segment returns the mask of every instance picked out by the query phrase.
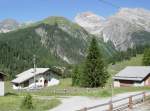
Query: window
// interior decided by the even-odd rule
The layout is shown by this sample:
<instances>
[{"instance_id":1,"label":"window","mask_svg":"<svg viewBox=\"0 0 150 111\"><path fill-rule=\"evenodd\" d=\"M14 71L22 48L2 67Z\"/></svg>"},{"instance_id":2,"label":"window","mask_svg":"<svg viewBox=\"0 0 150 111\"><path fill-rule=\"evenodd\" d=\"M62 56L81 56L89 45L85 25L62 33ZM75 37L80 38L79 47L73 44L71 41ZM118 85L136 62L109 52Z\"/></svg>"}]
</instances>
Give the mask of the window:
<instances>
[{"instance_id":1,"label":"window","mask_svg":"<svg viewBox=\"0 0 150 111\"><path fill-rule=\"evenodd\" d=\"M19 85L20 84L16 84L14 85L18 87Z\"/></svg>"}]
</instances>

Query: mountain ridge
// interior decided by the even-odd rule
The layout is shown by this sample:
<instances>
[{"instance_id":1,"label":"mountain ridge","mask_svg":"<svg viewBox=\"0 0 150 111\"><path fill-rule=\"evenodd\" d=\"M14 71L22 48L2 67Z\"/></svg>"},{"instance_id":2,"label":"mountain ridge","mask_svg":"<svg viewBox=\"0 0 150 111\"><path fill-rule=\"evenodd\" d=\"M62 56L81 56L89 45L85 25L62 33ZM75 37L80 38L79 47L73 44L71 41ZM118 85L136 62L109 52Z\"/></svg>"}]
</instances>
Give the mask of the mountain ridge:
<instances>
[{"instance_id":1,"label":"mountain ridge","mask_svg":"<svg viewBox=\"0 0 150 111\"><path fill-rule=\"evenodd\" d=\"M106 43L108 40L112 41L115 46L117 50L121 50L125 51L129 48L133 48L136 44L133 40L132 37L132 33L144 30L145 31L150 32L150 11L148 10L136 8L122 8L115 14L107 18L106 17L104 21L91 21L95 19L96 18L89 19L89 17L83 15L87 13L87 12L79 14L75 17L75 19L76 23L77 23L83 27L90 33L95 35L99 37L98 38L102 37ZM99 16L93 13L89 13L92 14L88 16L99 18ZM91 24L94 26L90 26L86 24ZM82 17L83 16L85 17ZM89 30L90 29L92 30Z\"/></svg>"},{"instance_id":2,"label":"mountain ridge","mask_svg":"<svg viewBox=\"0 0 150 111\"><path fill-rule=\"evenodd\" d=\"M83 61L86 55L87 49L91 39L91 38L96 36L94 36L90 34L81 27L70 21L68 21L66 18L66 22L70 22L71 23L66 24L65 22L61 22L61 25L60 23L56 21L52 24L49 21L49 24L42 22L36 24L32 24L31 26L23 28L6 33L1 33L0 36L0 47L3 47L0 51L0 68L4 70L12 75L16 74L22 70L25 70L33 66L32 61L33 55L37 55L37 67L49 67L57 65L60 66L64 66L79 63ZM111 47L107 44L102 41L103 40L98 40L99 42L99 47L101 48L103 56L106 60L113 56L113 53L117 53L116 52L113 47Z\"/></svg>"}]
</instances>

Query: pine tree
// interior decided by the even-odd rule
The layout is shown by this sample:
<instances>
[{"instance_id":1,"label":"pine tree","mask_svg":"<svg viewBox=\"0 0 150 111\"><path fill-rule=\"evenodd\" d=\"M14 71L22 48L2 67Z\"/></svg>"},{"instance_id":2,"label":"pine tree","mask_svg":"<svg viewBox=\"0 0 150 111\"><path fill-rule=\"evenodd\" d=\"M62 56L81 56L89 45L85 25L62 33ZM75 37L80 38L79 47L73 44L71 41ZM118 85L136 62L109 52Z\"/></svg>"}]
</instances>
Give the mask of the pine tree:
<instances>
[{"instance_id":1,"label":"pine tree","mask_svg":"<svg viewBox=\"0 0 150 111\"><path fill-rule=\"evenodd\" d=\"M150 64L150 47L149 49L145 49L143 57L143 62L142 60L143 64L144 65L149 66Z\"/></svg>"},{"instance_id":2,"label":"pine tree","mask_svg":"<svg viewBox=\"0 0 150 111\"><path fill-rule=\"evenodd\" d=\"M81 76L81 86L86 87L103 87L107 81L107 80L109 76L107 72L102 58L102 54L101 54L99 49L98 46L97 42L95 38L93 38L90 44L89 51L85 61L85 64L82 75Z\"/></svg>"}]
</instances>

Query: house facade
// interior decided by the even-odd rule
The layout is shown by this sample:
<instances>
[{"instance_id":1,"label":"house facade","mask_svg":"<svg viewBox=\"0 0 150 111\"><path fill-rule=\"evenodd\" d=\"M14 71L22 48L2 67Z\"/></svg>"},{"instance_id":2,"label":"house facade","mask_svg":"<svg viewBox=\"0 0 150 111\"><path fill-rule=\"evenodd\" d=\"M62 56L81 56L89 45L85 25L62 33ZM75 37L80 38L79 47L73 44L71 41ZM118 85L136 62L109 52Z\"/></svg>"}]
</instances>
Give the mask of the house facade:
<instances>
[{"instance_id":1,"label":"house facade","mask_svg":"<svg viewBox=\"0 0 150 111\"><path fill-rule=\"evenodd\" d=\"M136 86L134 87L145 86L150 86L150 66L130 66L126 67L126 68L122 70L117 74L113 77L114 83L114 87L131 87Z\"/></svg>"},{"instance_id":2,"label":"house facade","mask_svg":"<svg viewBox=\"0 0 150 111\"><path fill-rule=\"evenodd\" d=\"M4 76L5 76L1 71L0 73L0 96L4 96L5 92L4 83Z\"/></svg>"},{"instance_id":3,"label":"house facade","mask_svg":"<svg viewBox=\"0 0 150 111\"><path fill-rule=\"evenodd\" d=\"M12 80L13 85L13 89L25 89L40 88L48 86L58 85L59 83L58 77L56 73L52 71L48 68L35 68L37 69L32 68L30 69L25 71L17 75L16 74L16 79Z\"/></svg>"}]
</instances>

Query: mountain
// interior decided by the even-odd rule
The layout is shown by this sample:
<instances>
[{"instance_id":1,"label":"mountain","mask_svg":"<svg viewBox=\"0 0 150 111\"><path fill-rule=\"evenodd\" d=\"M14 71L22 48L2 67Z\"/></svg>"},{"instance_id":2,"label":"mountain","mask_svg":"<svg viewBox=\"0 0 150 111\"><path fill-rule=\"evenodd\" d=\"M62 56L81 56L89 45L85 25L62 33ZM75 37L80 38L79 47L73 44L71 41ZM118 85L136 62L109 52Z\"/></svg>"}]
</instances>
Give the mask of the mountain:
<instances>
[{"instance_id":1,"label":"mountain","mask_svg":"<svg viewBox=\"0 0 150 111\"><path fill-rule=\"evenodd\" d=\"M0 48L1 46L0 55L0 69L2 69L12 75L14 75L21 71L31 67L33 66L32 61L34 53L36 56L37 67L49 67L55 65L62 65L75 64L81 62L85 58L87 50L90 40L94 36L90 34L81 27L78 25L62 17L50 17L43 20L33 24L28 27L16 30L6 33L1 33L0 36ZM103 56L107 59L111 57L116 52L112 47L105 43L101 40L99 40L99 45L103 53Z\"/></svg>"},{"instance_id":2,"label":"mountain","mask_svg":"<svg viewBox=\"0 0 150 111\"><path fill-rule=\"evenodd\" d=\"M91 33L91 34L98 35L98 37L102 37L99 32L101 31L103 26L102 27L104 20L105 22L105 18L97 15L91 12L86 12L78 14L75 18L75 22L79 24L80 26L84 27L87 31Z\"/></svg>"},{"instance_id":3,"label":"mountain","mask_svg":"<svg viewBox=\"0 0 150 111\"><path fill-rule=\"evenodd\" d=\"M7 19L0 21L0 32L1 32L5 33L16 29L19 28L20 25L19 22L15 21L17 20L11 19Z\"/></svg>"},{"instance_id":4,"label":"mountain","mask_svg":"<svg viewBox=\"0 0 150 111\"><path fill-rule=\"evenodd\" d=\"M77 24L63 17L58 17L52 16L50 17L49 17L39 22L38 23L38 24L42 23L50 25L56 25L56 23L58 27L62 30L67 33L71 36L76 38L77 39L82 39L87 45L84 46L86 47L82 47L82 48L86 50L85 51L84 53L80 51L77 51L81 53L80 54L85 56L87 49L89 43L92 37L96 37L90 34L83 28ZM113 56L114 53L116 53L116 51L112 45L108 44L103 42L103 40L98 40L99 44L99 47L100 45L102 52L103 50L103 54L107 59ZM78 48L81 48L81 47L80 45ZM80 42L79 44L81 44Z\"/></svg>"},{"instance_id":5,"label":"mountain","mask_svg":"<svg viewBox=\"0 0 150 111\"><path fill-rule=\"evenodd\" d=\"M23 22L21 23L14 19L5 19L1 21L0 22L0 33L5 33L16 30L18 29L27 27L33 24L35 22L31 21Z\"/></svg>"},{"instance_id":6,"label":"mountain","mask_svg":"<svg viewBox=\"0 0 150 111\"><path fill-rule=\"evenodd\" d=\"M110 41L113 43L117 50L121 50L124 51L137 45L138 45L133 37L134 33L145 32L147 33L150 32L150 11L148 10L136 8L132 9L133 8L122 8L114 15L104 19L101 17L91 12L87 12L79 14L75 17L75 22L84 28L89 32L92 34L94 34L100 38L102 37L103 38L105 42ZM150 44L150 41L149 42Z\"/></svg>"}]
</instances>

